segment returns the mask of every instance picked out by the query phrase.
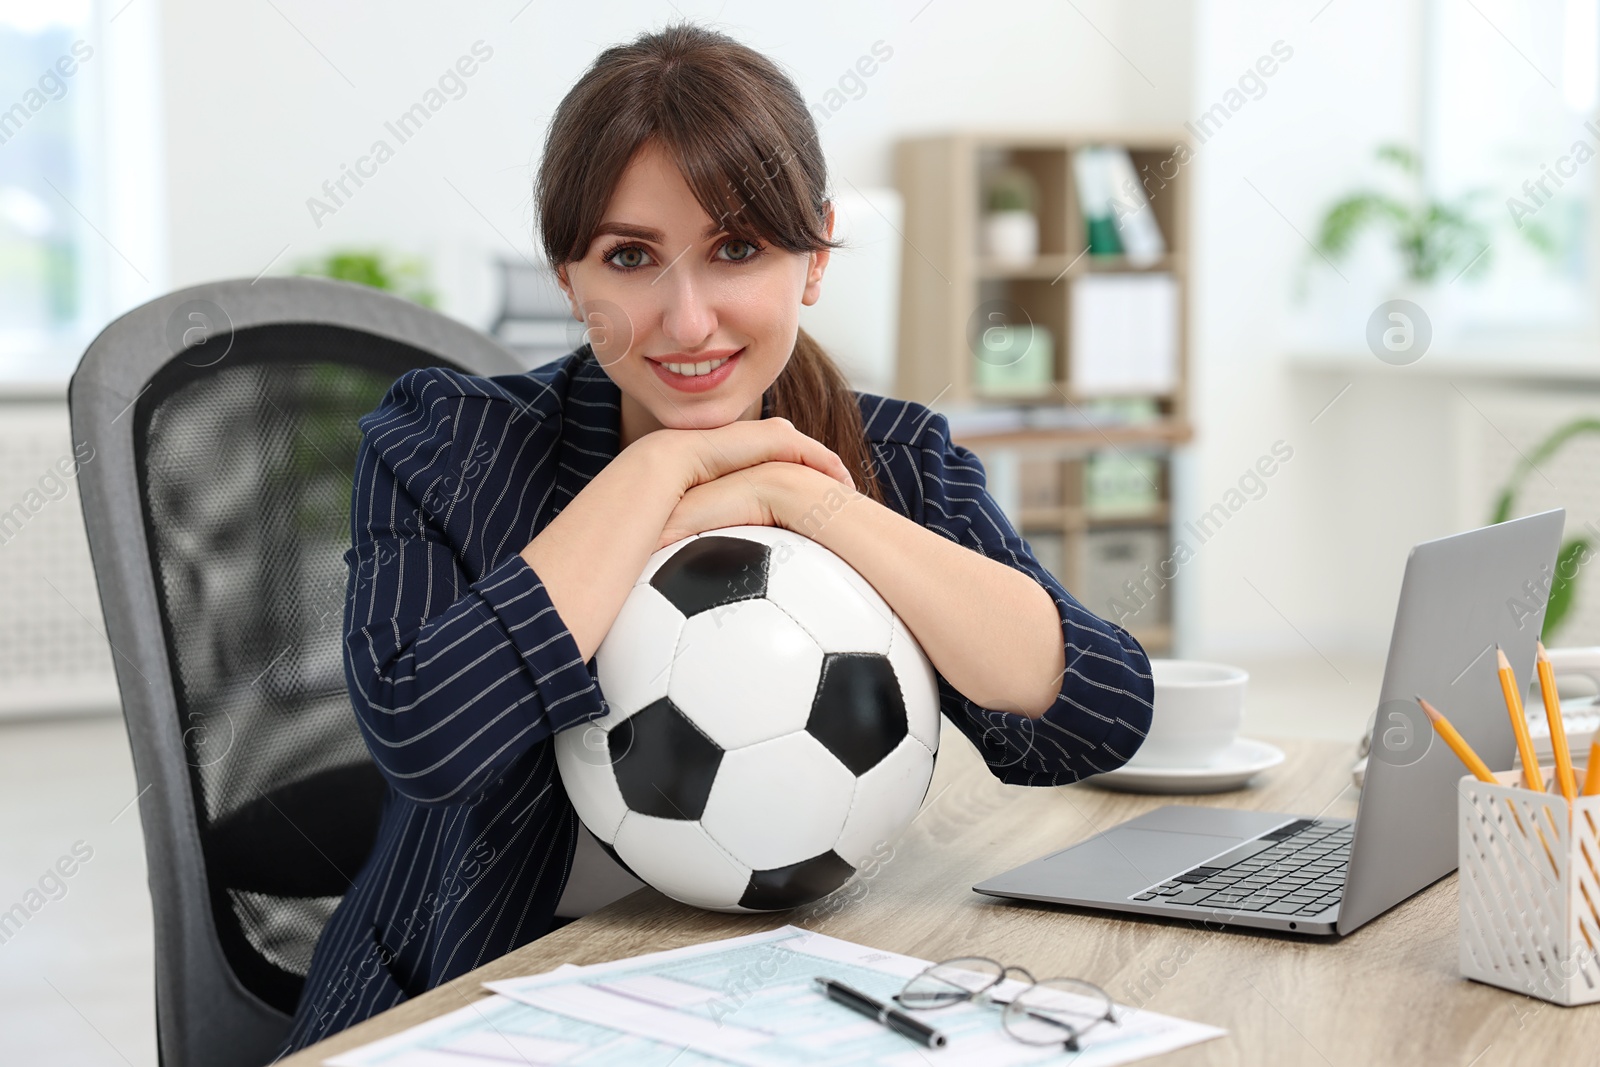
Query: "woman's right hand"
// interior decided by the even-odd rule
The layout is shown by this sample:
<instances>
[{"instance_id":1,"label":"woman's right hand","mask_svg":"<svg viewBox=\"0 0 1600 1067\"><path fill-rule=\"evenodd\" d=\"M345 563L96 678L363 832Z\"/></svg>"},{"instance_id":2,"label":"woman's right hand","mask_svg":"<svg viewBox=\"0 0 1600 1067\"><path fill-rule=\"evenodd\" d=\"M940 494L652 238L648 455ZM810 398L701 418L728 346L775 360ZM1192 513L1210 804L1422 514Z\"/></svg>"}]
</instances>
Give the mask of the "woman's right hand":
<instances>
[{"instance_id":1,"label":"woman's right hand","mask_svg":"<svg viewBox=\"0 0 1600 1067\"><path fill-rule=\"evenodd\" d=\"M741 420L711 429L684 429L664 428L643 436L634 444L644 445L666 456L670 468L681 476L683 492L737 470L770 461L784 461L802 464L822 472L853 491L857 488L846 465L834 451L794 427L787 418L772 417L763 419Z\"/></svg>"}]
</instances>

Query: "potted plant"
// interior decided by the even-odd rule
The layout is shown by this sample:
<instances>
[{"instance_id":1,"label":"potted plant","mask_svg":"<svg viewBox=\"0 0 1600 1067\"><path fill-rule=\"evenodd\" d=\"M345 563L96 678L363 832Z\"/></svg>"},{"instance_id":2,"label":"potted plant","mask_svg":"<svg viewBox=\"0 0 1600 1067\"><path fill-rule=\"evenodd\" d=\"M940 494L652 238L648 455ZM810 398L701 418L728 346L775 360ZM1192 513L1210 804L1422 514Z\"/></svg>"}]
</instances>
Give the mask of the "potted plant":
<instances>
[{"instance_id":1,"label":"potted plant","mask_svg":"<svg viewBox=\"0 0 1600 1067\"><path fill-rule=\"evenodd\" d=\"M982 242L984 255L997 262L1010 265L1028 265L1037 258L1039 247L1039 223L1035 211L1038 195L1037 185L1030 173L1019 168L1007 167L994 172L986 185L986 210L982 226Z\"/></svg>"},{"instance_id":2,"label":"potted plant","mask_svg":"<svg viewBox=\"0 0 1600 1067\"><path fill-rule=\"evenodd\" d=\"M1570 614L1575 598L1578 573L1593 554L1589 538L1579 536L1565 540L1560 546L1547 595L1541 640L1548 644ZM1497 498L1490 522L1496 524L1512 518L1516 493L1529 474L1576 436L1600 432L1600 418L1576 418L1555 429L1528 454L1521 458Z\"/></svg>"},{"instance_id":3,"label":"potted plant","mask_svg":"<svg viewBox=\"0 0 1600 1067\"><path fill-rule=\"evenodd\" d=\"M436 297L429 283L427 264L421 258L393 256L380 249L352 249L332 250L319 257L302 261L295 268L295 274L326 277L358 283L394 293L430 308L436 306Z\"/></svg>"},{"instance_id":4,"label":"potted plant","mask_svg":"<svg viewBox=\"0 0 1600 1067\"><path fill-rule=\"evenodd\" d=\"M305 489L297 496L306 512L296 517L302 531L317 529L326 519L325 507L349 506L349 482L343 470L329 463L328 456L354 457L360 436L359 427L346 416L351 408L374 407L390 384L387 376L375 372L315 363L303 371L311 376L308 393L320 402L302 413L291 456L275 476L293 479L300 485L322 482L324 491L319 494ZM377 248L335 249L297 263L292 273L348 281L387 291L433 309L437 299L429 283L427 263L420 258L396 256Z\"/></svg>"},{"instance_id":5,"label":"potted plant","mask_svg":"<svg viewBox=\"0 0 1600 1067\"><path fill-rule=\"evenodd\" d=\"M1413 151L1401 144L1383 144L1376 149L1377 161L1396 170L1408 192L1400 195L1371 188L1356 189L1331 205L1322 218L1315 247L1332 262L1343 259L1361 234L1371 228L1388 229L1402 266L1404 283L1411 288L1430 286L1443 275L1450 281L1460 272L1472 277L1480 277L1493 260L1487 226L1478 218L1476 202L1485 192L1475 189L1449 202L1431 196L1423 189L1420 163Z\"/></svg>"}]
</instances>

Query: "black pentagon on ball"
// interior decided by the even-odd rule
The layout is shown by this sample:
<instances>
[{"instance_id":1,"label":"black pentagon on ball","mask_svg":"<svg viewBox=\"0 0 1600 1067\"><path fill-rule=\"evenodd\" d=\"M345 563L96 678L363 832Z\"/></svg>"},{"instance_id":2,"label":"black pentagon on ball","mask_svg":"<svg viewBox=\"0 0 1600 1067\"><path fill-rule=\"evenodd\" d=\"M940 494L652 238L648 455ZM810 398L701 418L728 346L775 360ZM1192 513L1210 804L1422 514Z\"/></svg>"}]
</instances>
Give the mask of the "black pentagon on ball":
<instances>
[{"instance_id":1,"label":"black pentagon on ball","mask_svg":"<svg viewBox=\"0 0 1600 1067\"><path fill-rule=\"evenodd\" d=\"M769 568L769 550L766 544L737 537L711 535L693 539L679 549L652 576L649 583L687 618L707 610L735 602L765 597Z\"/></svg>"},{"instance_id":2,"label":"black pentagon on ball","mask_svg":"<svg viewBox=\"0 0 1600 1067\"><path fill-rule=\"evenodd\" d=\"M739 902L740 906L751 910L770 911L790 909L817 900L843 885L854 872L855 867L831 850L822 854L785 867L753 871L746 889Z\"/></svg>"},{"instance_id":3,"label":"black pentagon on ball","mask_svg":"<svg viewBox=\"0 0 1600 1067\"><path fill-rule=\"evenodd\" d=\"M689 721L668 699L661 697L612 729L608 736L612 767L622 796L631 811L668 819L697 820L702 814L723 755L723 750Z\"/></svg>"},{"instance_id":4,"label":"black pentagon on ball","mask_svg":"<svg viewBox=\"0 0 1600 1067\"><path fill-rule=\"evenodd\" d=\"M805 730L827 747L848 769L858 776L877 765L908 734L907 715L898 679L887 657L873 653L830 653L824 656L821 677Z\"/></svg>"}]
</instances>

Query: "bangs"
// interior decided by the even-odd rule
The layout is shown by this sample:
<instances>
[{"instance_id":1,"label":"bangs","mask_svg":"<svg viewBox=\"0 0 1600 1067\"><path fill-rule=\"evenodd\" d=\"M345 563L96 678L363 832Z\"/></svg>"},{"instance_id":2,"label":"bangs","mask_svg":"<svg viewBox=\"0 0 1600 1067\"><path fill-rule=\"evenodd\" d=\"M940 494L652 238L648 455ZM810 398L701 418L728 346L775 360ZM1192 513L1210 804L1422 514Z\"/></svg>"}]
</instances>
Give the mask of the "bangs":
<instances>
[{"instance_id":1,"label":"bangs","mask_svg":"<svg viewBox=\"0 0 1600 1067\"><path fill-rule=\"evenodd\" d=\"M813 118L794 85L762 57L743 63L737 50L647 58L624 45L612 62L599 62L557 109L541 171L539 196L546 246L553 263L582 259L591 246L624 170L641 148L654 141L673 160L700 207L725 233L800 254L838 247L827 235L826 169Z\"/></svg>"},{"instance_id":2,"label":"bangs","mask_svg":"<svg viewBox=\"0 0 1600 1067\"><path fill-rule=\"evenodd\" d=\"M832 247L826 233L826 199L811 200L807 194L808 184L798 155L785 138L753 138L759 131L731 126L718 130L703 120L675 128L665 123L656 136L677 166L703 211L729 234L758 239L793 253L806 253Z\"/></svg>"}]
</instances>

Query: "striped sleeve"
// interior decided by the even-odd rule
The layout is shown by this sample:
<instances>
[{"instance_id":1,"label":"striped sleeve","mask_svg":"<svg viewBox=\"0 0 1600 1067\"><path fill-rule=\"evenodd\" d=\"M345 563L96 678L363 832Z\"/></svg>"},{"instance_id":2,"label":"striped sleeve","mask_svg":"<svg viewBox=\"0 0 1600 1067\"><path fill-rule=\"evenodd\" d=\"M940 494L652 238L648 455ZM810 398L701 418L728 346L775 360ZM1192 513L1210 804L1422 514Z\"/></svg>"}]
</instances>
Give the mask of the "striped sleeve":
<instances>
[{"instance_id":1,"label":"striped sleeve","mask_svg":"<svg viewBox=\"0 0 1600 1067\"><path fill-rule=\"evenodd\" d=\"M409 372L394 384L379 407L362 418L352 505L344 642L347 687L366 743L383 775L401 794L420 804L451 804L469 799L530 748L559 730L604 713L598 683L535 571L519 554L521 545L474 580L462 564L459 548L446 540L443 514L464 503L461 489L476 459L458 426L480 427L495 406L453 388L447 372L426 369ZM557 433L538 424L524 433Z\"/></svg>"},{"instance_id":2,"label":"striped sleeve","mask_svg":"<svg viewBox=\"0 0 1600 1067\"><path fill-rule=\"evenodd\" d=\"M948 538L1030 575L1049 592L1058 612L1064 641L1066 666L1055 702L1038 721L1017 713L978 706L939 677L941 707L977 747L994 774L1007 784L1058 785L1122 766L1140 746L1152 719L1153 684L1147 653L1126 630L1089 612L1038 560L987 490L984 468L974 452L952 441L946 416L930 412L917 446L921 456L922 525Z\"/></svg>"}]
</instances>

